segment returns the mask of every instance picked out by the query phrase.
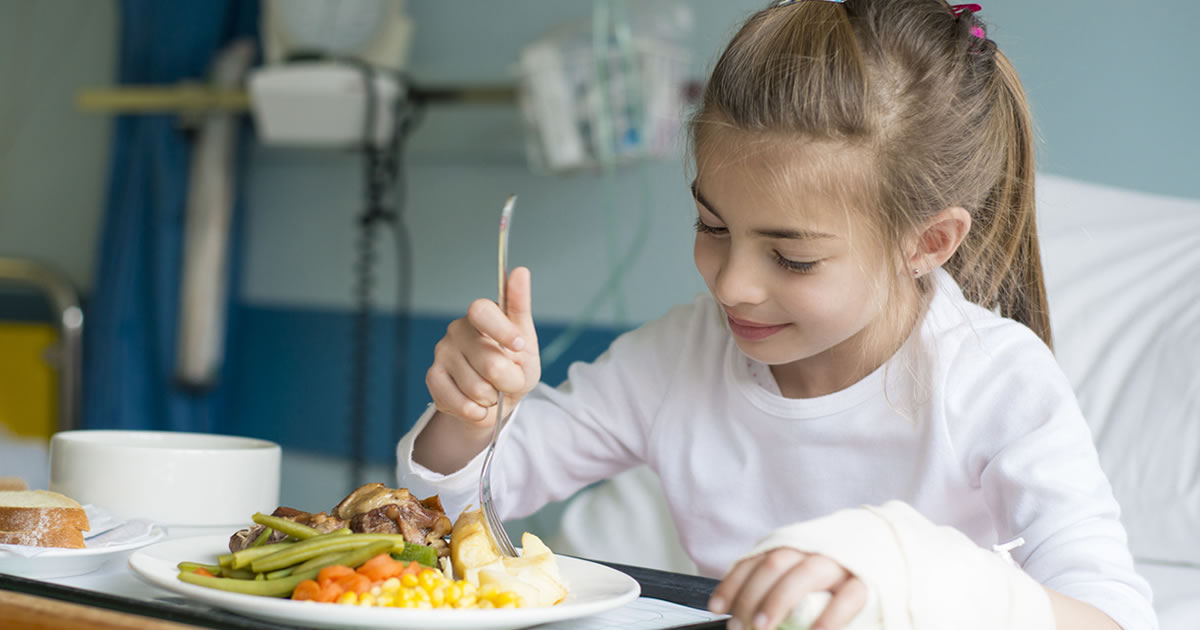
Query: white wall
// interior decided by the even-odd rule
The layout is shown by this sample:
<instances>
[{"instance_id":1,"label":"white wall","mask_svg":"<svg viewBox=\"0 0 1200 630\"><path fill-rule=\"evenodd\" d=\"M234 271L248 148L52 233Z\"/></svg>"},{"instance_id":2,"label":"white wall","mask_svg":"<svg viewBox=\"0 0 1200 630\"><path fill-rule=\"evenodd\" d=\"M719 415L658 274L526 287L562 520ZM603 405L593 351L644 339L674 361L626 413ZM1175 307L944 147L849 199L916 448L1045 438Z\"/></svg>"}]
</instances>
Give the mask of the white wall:
<instances>
[{"instance_id":1,"label":"white wall","mask_svg":"<svg viewBox=\"0 0 1200 630\"><path fill-rule=\"evenodd\" d=\"M107 177L110 117L79 112L74 105L75 94L81 87L109 85L115 74L117 25L116 6L114 0L0 0L0 255L33 258L61 268L80 287L89 287Z\"/></svg>"}]
</instances>

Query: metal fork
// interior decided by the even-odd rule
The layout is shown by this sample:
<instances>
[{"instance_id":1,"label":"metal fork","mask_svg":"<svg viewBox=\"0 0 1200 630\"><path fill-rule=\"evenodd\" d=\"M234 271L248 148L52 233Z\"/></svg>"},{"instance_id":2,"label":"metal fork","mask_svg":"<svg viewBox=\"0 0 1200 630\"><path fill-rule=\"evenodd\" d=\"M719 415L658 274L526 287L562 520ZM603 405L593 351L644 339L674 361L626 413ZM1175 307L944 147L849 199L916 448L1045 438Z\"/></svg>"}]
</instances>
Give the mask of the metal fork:
<instances>
[{"instance_id":1,"label":"metal fork","mask_svg":"<svg viewBox=\"0 0 1200 630\"><path fill-rule=\"evenodd\" d=\"M490 480L491 465L501 427L504 420L504 392L498 392L497 415L492 438L484 459L480 482L480 504L489 532L499 551L506 556L514 557L518 555L495 509L491 491ZM502 312L506 312L507 248L508 236L516 195L511 195L507 200L502 211L499 232L498 263L499 278L498 303Z\"/></svg>"}]
</instances>

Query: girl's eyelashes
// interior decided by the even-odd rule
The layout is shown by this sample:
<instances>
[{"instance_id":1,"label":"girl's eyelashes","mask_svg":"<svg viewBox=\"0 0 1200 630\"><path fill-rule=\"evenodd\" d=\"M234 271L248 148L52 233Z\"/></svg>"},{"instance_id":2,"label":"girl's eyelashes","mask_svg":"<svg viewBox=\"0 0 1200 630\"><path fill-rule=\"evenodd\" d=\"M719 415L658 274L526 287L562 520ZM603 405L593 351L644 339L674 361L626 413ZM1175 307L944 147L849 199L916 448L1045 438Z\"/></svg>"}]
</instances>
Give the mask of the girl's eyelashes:
<instances>
[{"instance_id":1,"label":"girl's eyelashes","mask_svg":"<svg viewBox=\"0 0 1200 630\"><path fill-rule=\"evenodd\" d=\"M697 233L711 234L718 235L727 233L727 228L707 225L697 216L694 226Z\"/></svg>"},{"instance_id":2,"label":"girl's eyelashes","mask_svg":"<svg viewBox=\"0 0 1200 630\"><path fill-rule=\"evenodd\" d=\"M774 255L776 262L783 268L789 271L800 273L809 273L815 270L820 261L797 261L789 259L775 251Z\"/></svg>"}]
</instances>

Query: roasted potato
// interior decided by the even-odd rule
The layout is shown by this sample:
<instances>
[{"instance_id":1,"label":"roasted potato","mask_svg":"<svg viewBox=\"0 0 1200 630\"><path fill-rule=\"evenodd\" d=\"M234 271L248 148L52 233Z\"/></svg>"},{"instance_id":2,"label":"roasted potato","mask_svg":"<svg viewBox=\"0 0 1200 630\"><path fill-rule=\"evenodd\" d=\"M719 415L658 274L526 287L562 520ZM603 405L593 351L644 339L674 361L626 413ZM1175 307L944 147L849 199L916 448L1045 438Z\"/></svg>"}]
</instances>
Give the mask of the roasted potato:
<instances>
[{"instance_id":1,"label":"roasted potato","mask_svg":"<svg viewBox=\"0 0 1200 630\"><path fill-rule=\"evenodd\" d=\"M522 555L516 558L502 557L489 535L481 510L463 511L453 525L450 544L450 556L456 578L470 581L480 586L494 584L498 589L514 592L521 598L524 606L551 606L562 601L567 596L567 589L561 578L554 554L536 535L526 532L522 536Z\"/></svg>"}]
</instances>

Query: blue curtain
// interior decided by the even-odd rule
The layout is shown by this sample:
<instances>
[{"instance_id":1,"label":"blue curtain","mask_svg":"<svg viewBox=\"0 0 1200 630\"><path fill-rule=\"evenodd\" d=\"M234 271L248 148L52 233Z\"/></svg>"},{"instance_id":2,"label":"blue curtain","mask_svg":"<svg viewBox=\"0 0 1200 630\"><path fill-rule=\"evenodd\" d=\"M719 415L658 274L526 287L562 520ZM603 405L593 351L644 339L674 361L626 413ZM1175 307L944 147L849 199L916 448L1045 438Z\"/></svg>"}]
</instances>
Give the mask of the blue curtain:
<instances>
[{"instance_id":1,"label":"blue curtain","mask_svg":"<svg viewBox=\"0 0 1200 630\"><path fill-rule=\"evenodd\" d=\"M175 114L119 115L114 121L108 190L98 249L96 272L85 318L82 426L86 428L117 428L228 432L222 421L232 378L229 361L214 386L193 392L173 382L189 164L189 141ZM214 55L233 40L257 35L259 9L257 0L120 0L121 29L118 78L121 84L175 84L184 80L205 81ZM236 335L235 307L241 246L242 186L238 184L231 233L226 335L226 346ZM235 173L243 173L245 147L242 141ZM248 137L248 123L243 122L241 138Z\"/></svg>"}]
</instances>

